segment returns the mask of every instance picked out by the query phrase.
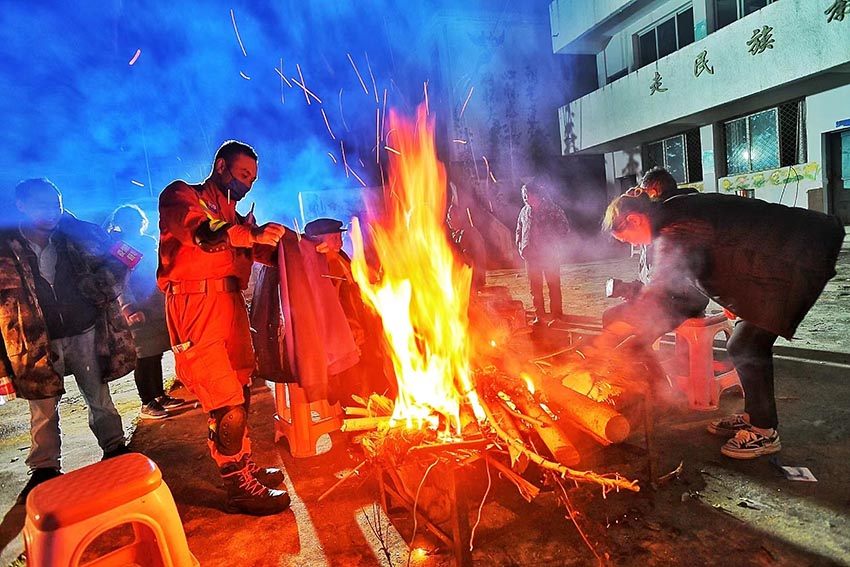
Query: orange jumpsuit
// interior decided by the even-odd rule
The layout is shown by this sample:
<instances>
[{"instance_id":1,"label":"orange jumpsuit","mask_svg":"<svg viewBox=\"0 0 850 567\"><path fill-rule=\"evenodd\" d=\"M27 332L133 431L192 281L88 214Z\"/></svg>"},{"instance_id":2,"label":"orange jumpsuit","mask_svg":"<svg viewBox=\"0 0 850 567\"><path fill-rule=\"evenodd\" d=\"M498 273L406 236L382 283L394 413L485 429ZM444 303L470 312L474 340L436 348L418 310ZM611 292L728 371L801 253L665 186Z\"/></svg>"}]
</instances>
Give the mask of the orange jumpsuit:
<instances>
[{"instance_id":1,"label":"orange jumpsuit","mask_svg":"<svg viewBox=\"0 0 850 567\"><path fill-rule=\"evenodd\" d=\"M161 194L159 200L160 228L159 264L157 272L157 284L166 295L166 311L168 328L174 352L177 376L196 397L206 412L230 406L237 406L244 403L243 387L249 385L255 362L245 302L241 291L246 289L253 261L270 263L275 247L254 244L253 248L238 248L230 245L225 231L228 226L245 223L245 218L237 213L235 200L229 202L216 183L208 178L202 185L190 185L182 181L172 182ZM241 449L236 455L222 455L214 443L210 442L212 456L220 466L250 453L250 441L245 433ZM215 235L212 246L198 244L196 237L205 222Z\"/></svg>"}]
</instances>

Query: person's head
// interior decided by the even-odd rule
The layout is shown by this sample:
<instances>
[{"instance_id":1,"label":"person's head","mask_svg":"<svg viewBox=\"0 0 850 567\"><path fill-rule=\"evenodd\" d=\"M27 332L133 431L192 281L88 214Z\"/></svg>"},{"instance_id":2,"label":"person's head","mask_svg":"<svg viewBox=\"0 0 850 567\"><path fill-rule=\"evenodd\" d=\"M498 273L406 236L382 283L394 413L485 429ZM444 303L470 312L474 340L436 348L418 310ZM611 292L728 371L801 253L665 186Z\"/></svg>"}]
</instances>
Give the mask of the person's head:
<instances>
[{"instance_id":1,"label":"person's head","mask_svg":"<svg viewBox=\"0 0 850 567\"><path fill-rule=\"evenodd\" d=\"M666 169L657 166L650 169L644 176L641 181L640 186L651 199L658 199L662 198L667 194L673 192L677 189L677 183L675 179Z\"/></svg>"},{"instance_id":2,"label":"person's head","mask_svg":"<svg viewBox=\"0 0 850 567\"><path fill-rule=\"evenodd\" d=\"M317 250L321 252L337 253L341 250L343 242L341 234L347 230L341 221L328 218L320 218L310 222L305 225L304 232L306 238L320 245L325 244L321 247L321 251L317 245Z\"/></svg>"},{"instance_id":3,"label":"person's head","mask_svg":"<svg viewBox=\"0 0 850 567\"><path fill-rule=\"evenodd\" d=\"M120 232L127 235L131 235L142 234L148 228L149 224L148 218L142 209L136 205L132 204L126 204L115 209L112 214L107 229L108 232Z\"/></svg>"},{"instance_id":4,"label":"person's head","mask_svg":"<svg viewBox=\"0 0 850 567\"><path fill-rule=\"evenodd\" d=\"M617 197L610 203L606 210L602 226L604 230L610 231L617 240L635 245L650 244L652 239L651 220L651 214L654 205L648 194L638 188L634 188Z\"/></svg>"},{"instance_id":5,"label":"person's head","mask_svg":"<svg viewBox=\"0 0 850 567\"><path fill-rule=\"evenodd\" d=\"M257 178L258 166L258 157L256 152L251 146L234 140L230 140L224 143L216 152L213 165L213 172L215 179L230 198L237 201L242 199L251 189Z\"/></svg>"},{"instance_id":6,"label":"person's head","mask_svg":"<svg viewBox=\"0 0 850 567\"><path fill-rule=\"evenodd\" d=\"M533 182L529 182L522 185L521 192L523 202L533 208L541 203L544 196L542 187Z\"/></svg>"},{"instance_id":7,"label":"person's head","mask_svg":"<svg viewBox=\"0 0 850 567\"><path fill-rule=\"evenodd\" d=\"M52 182L45 178L26 179L18 183L15 188L15 200L16 208L23 214L23 223L33 229L48 232L52 231L57 225L64 211L61 194L59 190Z\"/></svg>"}]
</instances>

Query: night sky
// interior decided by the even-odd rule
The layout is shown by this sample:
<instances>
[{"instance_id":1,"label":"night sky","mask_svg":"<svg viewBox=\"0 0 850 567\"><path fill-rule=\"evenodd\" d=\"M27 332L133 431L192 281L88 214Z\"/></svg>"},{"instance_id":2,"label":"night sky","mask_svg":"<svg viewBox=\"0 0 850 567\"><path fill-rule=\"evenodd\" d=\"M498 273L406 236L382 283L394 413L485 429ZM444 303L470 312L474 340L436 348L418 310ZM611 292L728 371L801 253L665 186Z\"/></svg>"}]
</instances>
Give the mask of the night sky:
<instances>
[{"instance_id":1,"label":"night sky","mask_svg":"<svg viewBox=\"0 0 850 567\"><path fill-rule=\"evenodd\" d=\"M212 156L222 141L233 138L252 144L260 155L259 180L241 208L256 200L258 220L279 220L290 225L298 215L298 191L362 187L342 166L340 142L345 143L350 167L368 186L379 183L375 161L375 116L387 91L387 106L412 115L423 98L423 83L437 79L432 44L434 14L458 4L450 1L260 0L188 2L119 0L48 2L5 1L0 12L0 80L3 152L0 182L6 203L17 180L30 177L49 177L65 195L66 208L97 223L120 202L135 202L153 211L157 194L174 178L199 183L209 172ZM465 10L494 12L495 27L510 24L507 8L547 13L547 1L483 0L463 3ZM301 80L316 98L310 97L295 82ZM439 106L438 85L434 84L435 107ZM8 218L15 210L4 206Z\"/></svg>"}]
</instances>

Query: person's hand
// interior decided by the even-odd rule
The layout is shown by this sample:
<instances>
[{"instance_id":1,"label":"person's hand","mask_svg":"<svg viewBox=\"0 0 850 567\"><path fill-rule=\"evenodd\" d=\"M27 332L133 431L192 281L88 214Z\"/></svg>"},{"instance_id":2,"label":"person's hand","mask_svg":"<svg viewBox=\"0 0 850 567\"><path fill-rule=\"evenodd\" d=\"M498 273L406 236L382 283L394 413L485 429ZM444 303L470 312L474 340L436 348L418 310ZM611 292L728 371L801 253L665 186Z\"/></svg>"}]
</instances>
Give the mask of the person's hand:
<instances>
[{"instance_id":1,"label":"person's hand","mask_svg":"<svg viewBox=\"0 0 850 567\"><path fill-rule=\"evenodd\" d=\"M276 245L285 233L286 230L284 226L274 222L270 222L261 226L255 234L255 242L259 244L272 245Z\"/></svg>"},{"instance_id":2,"label":"person's hand","mask_svg":"<svg viewBox=\"0 0 850 567\"><path fill-rule=\"evenodd\" d=\"M227 229L228 238L231 245L237 247L250 247L254 244L276 245L285 232L285 226L276 223L270 222L258 227L244 224L234 225Z\"/></svg>"},{"instance_id":3,"label":"person's hand","mask_svg":"<svg viewBox=\"0 0 850 567\"><path fill-rule=\"evenodd\" d=\"M143 312L137 309L131 305L127 305L122 308L122 313L128 325L132 326L133 325L141 324L145 322L145 316Z\"/></svg>"}]
</instances>

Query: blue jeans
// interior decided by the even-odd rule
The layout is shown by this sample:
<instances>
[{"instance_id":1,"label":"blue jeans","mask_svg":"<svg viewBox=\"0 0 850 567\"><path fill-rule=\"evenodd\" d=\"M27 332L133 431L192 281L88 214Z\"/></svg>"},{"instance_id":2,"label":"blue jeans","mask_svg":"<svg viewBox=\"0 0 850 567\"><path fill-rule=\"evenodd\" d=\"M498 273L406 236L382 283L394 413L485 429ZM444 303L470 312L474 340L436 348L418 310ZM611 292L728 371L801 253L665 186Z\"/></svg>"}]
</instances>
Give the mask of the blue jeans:
<instances>
[{"instance_id":1,"label":"blue jeans","mask_svg":"<svg viewBox=\"0 0 850 567\"><path fill-rule=\"evenodd\" d=\"M73 373L76 382L88 407L88 423L104 453L113 450L124 444L125 440L121 418L113 403L108 385L103 382L96 354L94 327L81 334L51 341L51 348L56 358L53 367L60 376L64 375L66 369ZM29 401L31 420L31 447L26 463L30 469L43 468L61 468L61 433L59 419L59 404L61 396Z\"/></svg>"}]
</instances>

